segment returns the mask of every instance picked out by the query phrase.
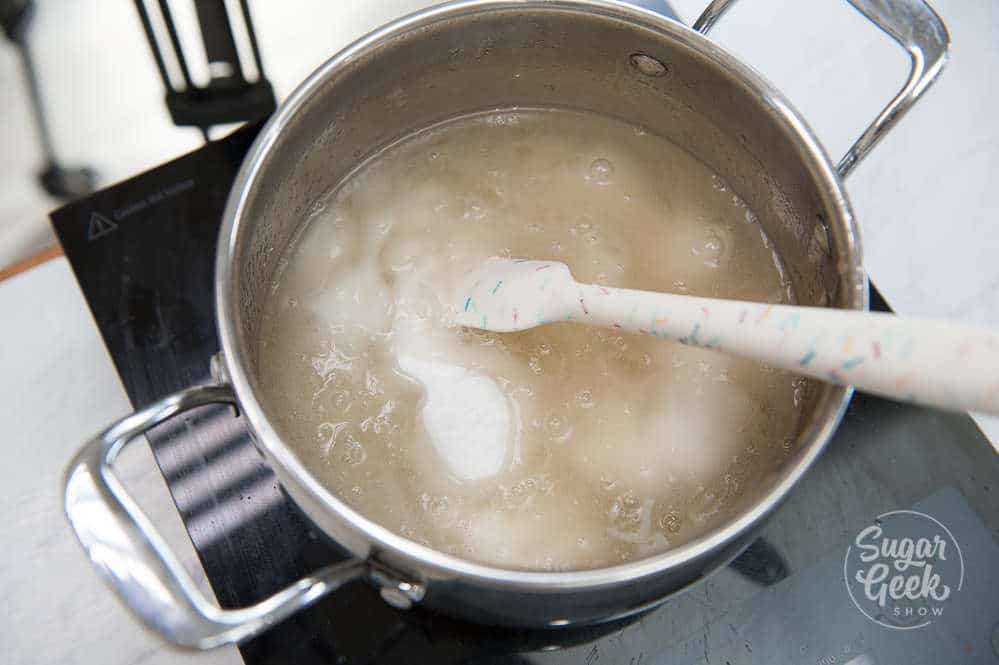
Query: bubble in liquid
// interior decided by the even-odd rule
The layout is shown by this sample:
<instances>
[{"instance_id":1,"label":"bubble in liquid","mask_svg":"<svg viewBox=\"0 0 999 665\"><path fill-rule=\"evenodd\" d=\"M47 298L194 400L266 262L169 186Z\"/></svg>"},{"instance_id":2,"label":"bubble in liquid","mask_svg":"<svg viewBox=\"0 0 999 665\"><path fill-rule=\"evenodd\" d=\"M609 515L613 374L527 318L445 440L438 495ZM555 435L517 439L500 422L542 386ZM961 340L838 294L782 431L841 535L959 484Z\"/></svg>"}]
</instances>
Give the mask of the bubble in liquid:
<instances>
[{"instance_id":1,"label":"bubble in liquid","mask_svg":"<svg viewBox=\"0 0 999 665\"><path fill-rule=\"evenodd\" d=\"M716 228L709 228L706 233L702 241L691 250L693 254L701 258L705 266L712 268L718 268L727 251L727 244L725 240L723 230Z\"/></svg>"},{"instance_id":2,"label":"bubble in liquid","mask_svg":"<svg viewBox=\"0 0 999 665\"><path fill-rule=\"evenodd\" d=\"M741 495L741 489L739 481L733 473L727 473L723 475L721 482L720 499L724 504L728 499Z\"/></svg>"},{"instance_id":3,"label":"bubble in liquid","mask_svg":"<svg viewBox=\"0 0 999 665\"><path fill-rule=\"evenodd\" d=\"M714 173L711 177L712 186L715 191L723 192L727 190L727 185L725 180L718 175Z\"/></svg>"},{"instance_id":4,"label":"bubble in liquid","mask_svg":"<svg viewBox=\"0 0 999 665\"><path fill-rule=\"evenodd\" d=\"M637 523L641 520L642 512L642 505L638 498L629 492L616 498L610 509L609 513L611 518L617 520L621 520L625 522Z\"/></svg>"},{"instance_id":5,"label":"bubble in liquid","mask_svg":"<svg viewBox=\"0 0 999 665\"><path fill-rule=\"evenodd\" d=\"M537 350L540 355L546 356L550 354L552 349L550 344L546 343L541 343L537 345Z\"/></svg>"},{"instance_id":6,"label":"bubble in liquid","mask_svg":"<svg viewBox=\"0 0 999 665\"><path fill-rule=\"evenodd\" d=\"M316 439L320 442L321 448L324 455L328 456L337 442L337 439L342 436L349 424L348 422L341 422L335 423L323 422L317 429Z\"/></svg>"},{"instance_id":7,"label":"bubble in liquid","mask_svg":"<svg viewBox=\"0 0 999 665\"><path fill-rule=\"evenodd\" d=\"M499 486L502 494L504 503L508 508L524 508L530 506L538 495L551 493L555 483L545 474L538 474L524 478L511 486Z\"/></svg>"},{"instance_id":8,"label":"bubble in liquid","mask_svg":"<svg viewBox=\"0 0 999 665\"><path fill-rule=\"evenodd\" d=\"M440 526L449 526L455 522L457 514L456 510L451 504L449 497L446 495L435 495L424 493L419 496L419 503L421 510L428 514L433 521Z\"/></svg>"},{"instance_id":9,"label":"bubble in liquid","mask_svg":"<svg viewBox=\"0 0 999 665\"><path fill-rule=\"evenodd\" d=\"M682 521L680 515L675 511L668 511L659 521L659 526L663 529L671 533L675 533L679 531L682 525Z\"/></svg>"},{"instance_id":10,"label":"bubble in liquid","mask_svg":"<svg viewBox=\"0 0 999 665\"><path fill-rule=\"evenodd\" d=\"M584 409L591 409L594 405L591 391L584 389L578 391L575 396L576 401L579 406Z\"/></svg>"},{"instance_id":11,"label":"bubble in liquid","mask_svg":"<svg viewBox=\"0 0 999 665\"><path fill-rule=\"evenodd\" d=\"M590 183L598 185L608 185L613 181L614 169L614 165L610 160L603 158L599 158L591 162L586 179Z\"/></svg>"},{"instance_id":12,"label":"bubble in liquid","mask_svg":"<svg viewBox=\"0 0 999 665\"><path fill-rule=\"evenodd\" d=\"M366 460L367 454L363 446L355 435L355 426L349 422L332 423L326 422L318 426L316 436L323 454L328 459L335 459L344 464L352 466L360 465Z\"/></svg>"},{"instance_id":13,"label":"bubble in liquid","mask_svg":"<svg viewBox=\"0 0 999 665\"><path fill-rule=\"evenodd\" d=\"M353 466L360 465L366 460L367 454L363 446L360 442L353 439L348 439L340 450L339 459L342 463Z\"/></svg>"},{"instance_id":14,"label":"bubble in liquid","mask_svg":"<svg viewBox=\"0 0 999 665\"><path fill-rule=\"evenodd\" d=\"M608 535L620 541L645 547L651 544L654 539L650 516L650 511L652 507L652 501L649 497L643 501L630 492L617 496L608 513L611 523L607 531Z\"/></svg>"},{"instance_id":15,"label":"bubble in liquid","mask_svg":"<svg viewBox=\"0 0 999 665\"><path fill-rule=\"evenodd\" d=\"M440 155L439 154L438 152L434 151L430 153L428 157L430 161L434 161L438 159Z\"/></svg>"},{"instance_id":16,"label":"bubble in liquid","mask_svg":"<svg viewBox=\"0 0 999 665\"><path fill-rule=\"evenodd\" d=\"M552 441L557 443L561 443L567 441L571 437L573 429L567 418L560 414L556 413L552 413L547 416L544 423L544 427Z\"/></svg>"}]
</instances>

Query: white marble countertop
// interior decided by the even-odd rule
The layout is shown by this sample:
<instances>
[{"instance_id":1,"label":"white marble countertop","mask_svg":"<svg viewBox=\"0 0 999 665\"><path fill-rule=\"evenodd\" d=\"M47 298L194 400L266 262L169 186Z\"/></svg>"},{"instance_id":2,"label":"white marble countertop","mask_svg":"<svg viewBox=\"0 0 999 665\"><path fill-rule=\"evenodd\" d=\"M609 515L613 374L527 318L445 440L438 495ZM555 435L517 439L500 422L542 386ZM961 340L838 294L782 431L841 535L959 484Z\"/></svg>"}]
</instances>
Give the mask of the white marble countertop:
<instances>
[{"instance_id":1,"label":"white marble countertop","mask_svg":"<svg viewBox=\"0 0 999 665\"><path fill-rule=\"evenodd\" d=\"M0 419L7 428L8 453L0 471L0 543L0 593L4 597L0 634L5 663L173 663L185 661L240 663L233 648L202 655L173 653L142 630L92 574L62 515L61 488L63 468L82 440L131 408L65 260L60 257L0 283ZM989 85L988 72L999 68L999 3L938 0L933 3L947 21L954 45L952 61L935 88L851 177L847 186L862 228L867 269L893 306L903 314L950 317L999 325L999 231L994 223L995 200L989 181L999 169L999 125L994 120L999 88ZM906 60L890 40L861 19L842 0L746 0L720 23L714 37L762 71L791 97L835 156L840 154L895 90L905 75ZM368 11L357 1L342 4L337 29L327 28L326 38L291 55L273 42L296 33L277 20L263 51L275 53L268 67L281 93L345 41L388 17L423 3L399 0ZM195 572L194 554L147 449L139 448L122 463L128 483ZM261 14L314 10L314 2L255 4ZM706 2L702 0L674 0L681 17L689 22ZM168 143L174 154L196 144L187 134ZM999 427L993 420L985 423L993 441L999 441ZM257 17L262 39L268 32L266 17ZM323 27L313 20L309 36L323 35Z\"/></svg>"}]
</instances>

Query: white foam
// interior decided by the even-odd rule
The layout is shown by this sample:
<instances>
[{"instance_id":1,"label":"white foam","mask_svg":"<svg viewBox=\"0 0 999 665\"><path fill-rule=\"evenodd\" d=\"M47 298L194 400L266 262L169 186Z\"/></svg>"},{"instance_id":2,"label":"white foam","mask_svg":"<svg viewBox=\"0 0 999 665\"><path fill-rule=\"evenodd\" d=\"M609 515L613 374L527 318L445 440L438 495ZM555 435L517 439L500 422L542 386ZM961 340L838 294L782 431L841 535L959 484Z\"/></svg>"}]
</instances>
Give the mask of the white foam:
<instances>
[{"instance_id":1,"label":"white foam","mask_svg":"<svg viewBox=\"0 0 999 665\"><path fill-rule=\"evenodd\" d=\"M496 475L502 468L509 454L512 435L511 412L506 399L493 379L456 365L399 355L397 361L401 370L421 384L426 392L421 411L422 423L434 448L453 475L462 480L478 480Z\"/></svg>"}]
</instances>

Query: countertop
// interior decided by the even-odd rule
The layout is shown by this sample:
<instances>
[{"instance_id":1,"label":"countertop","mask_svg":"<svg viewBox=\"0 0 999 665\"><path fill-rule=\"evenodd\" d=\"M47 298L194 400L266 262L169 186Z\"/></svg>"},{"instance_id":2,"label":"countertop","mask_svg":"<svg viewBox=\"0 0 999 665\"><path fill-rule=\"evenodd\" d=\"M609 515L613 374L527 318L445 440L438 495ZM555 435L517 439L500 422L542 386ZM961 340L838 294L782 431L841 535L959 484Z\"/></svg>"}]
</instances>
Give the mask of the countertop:
<instances>
[{"instance_id":1,"label":"countertop","mask_svg":"<svg viewBox=\"0 0 999 665\"><path fill-rule=\"evenodd\" d=\"M241 661L233 648L205 655L179 654L166 648L137 625L91 572L62 515L61 474L80 442L131 409L65 259L56 258L0 282L0 419L7 427L7 456L0 475L3 499L0 503L0 593L4 598L0 635L5 662L24 663L237 663ZM868 271L894 308L902 314L949 317L999 325L999 231L993 221L996 206L989 182L999 170L999 125L994 120L999 87L989 87L989 72L999 68L999 4L942 0L933 4L948 23L953 40L952 60L940 81L850 178L847 187L860 223ZM841 153L902 82L908 62L892 42L839 1L745 0L720 23L713 37L764 73L791 97L835 157ZM195 557L147 449L133 446L121 467L129 485L197 575ZM394 2L381 5L377 16L352 17L353 25L366 27L419 3ZM700 11L702 2L676 0L672 3L688 23ZM282 70L299 78L319 61L304 61ZM354 35L342 32L322 49L330 54ZM993 420L981 421L993 442L999 441L999 425ZM348 3L358 13L361 3Z\"/></svg>"}]
</instances>

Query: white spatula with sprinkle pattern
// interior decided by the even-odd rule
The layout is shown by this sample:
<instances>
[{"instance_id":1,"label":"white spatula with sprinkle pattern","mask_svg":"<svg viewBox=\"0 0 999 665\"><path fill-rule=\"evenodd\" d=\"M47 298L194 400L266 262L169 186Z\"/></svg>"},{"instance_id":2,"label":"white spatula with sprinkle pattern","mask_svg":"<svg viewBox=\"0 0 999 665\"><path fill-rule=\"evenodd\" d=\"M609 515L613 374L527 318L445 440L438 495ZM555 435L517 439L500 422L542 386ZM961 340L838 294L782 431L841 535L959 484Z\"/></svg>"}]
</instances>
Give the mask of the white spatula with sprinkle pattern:
<instances>
[{"instance_id":1,"label":"white spatula with sprinkle pattern","mask_svg":"<svg viewBox=\"0 0 999 665\"><path fill-rule=\"evenodd\" d=\"M566 264L550 261L492 258L465 276L456 289L457 324L498 332L514 332L557 321L569 321L641 334L756 359L766 364L833 383L849 385L891 398L951 409L999 414L999 331L938 320L917 320L884 313L755 303L615 288L575 282Z\"/></svg>"}]
</instances>

